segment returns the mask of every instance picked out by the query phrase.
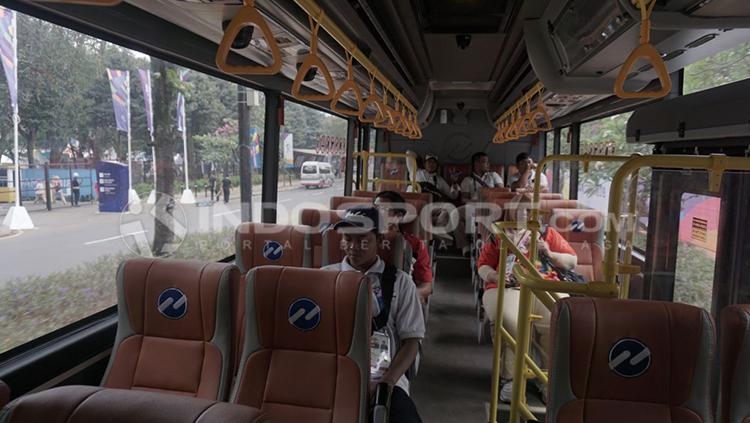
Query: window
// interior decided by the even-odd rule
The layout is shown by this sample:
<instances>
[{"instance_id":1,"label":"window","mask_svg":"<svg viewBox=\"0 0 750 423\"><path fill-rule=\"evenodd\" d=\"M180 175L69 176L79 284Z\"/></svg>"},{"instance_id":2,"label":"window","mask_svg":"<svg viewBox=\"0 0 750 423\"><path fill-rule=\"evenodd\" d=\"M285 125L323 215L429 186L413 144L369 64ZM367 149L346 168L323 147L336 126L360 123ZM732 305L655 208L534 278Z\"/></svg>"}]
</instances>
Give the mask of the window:
<instances>
[{"instance_id":1,"label":"window","mask_svg":"<svg viewBox=\"0 0 750 423\"><path fill-rule=\"evenodd\" d=\"M629 155L634 153L649 154L652 148L648 145L626 143L625 131L627 121L632 113L625 113L581 124L580 154L614 155ZM588 172L584 172L583 166L579 167L579 177L578 200L587 206L601 211L607 215L610 190L612 178L622 163L616 162L597 162L589 164ZM636 207L638 225L635 234L634 246L645 251L646 234L650 191L650 170L644 170L639 174L638 199ZM627 200L627 194L622 197Z\"/></svg>"},{"instance_id":2,"label":"window","mask_svg":"<svg viewBox=\"0 0 750 423\"><path fill-rule=\"evenodd\" d=\"M545 133L546 147L545 156L550 156L554 154L554 131L549 131ZM553 185L554 175L552 162L546 166L546 168L544 172L547 178L549 185L549 189L551 190Z\"/></svg>"},{"instance_id":3,"label":"window","mask_svg":"<svg viewBox=\"0 0 750 423\"><path fill-rule=\"evenodd\" d=\"M745 79L750 78L750 42L746 42L738 45L728 50L722 51L695 63L686 66L684 70L684 93L688 94L720 86Z\"/></svg>"},{"instance_id":4,"label":"window","mask_svg":"<svg viewBox=\"0 0 750 423\"><path fill-rule=\"evenodd\" d=\"M315 165L305 165L304 167L303 165L302 172L304 174L313 174L317 173L317 166Z\"/></svg>"},{"instance_id":5,"label":"window","mask_svg":"<svg viewBox=\"0 0 750 423\"><path fill-rule=\"evenodd\" d=\"M21 118L19 165L21 169L20 196L37 229L32 231L14 231L0 239L4 266L0 266L0 353L100 311L116 303L115 275L119 262L130 257L148 255L218 260L234 253L234 227L240 222L238 94L248 92L255 201L259 203L264 98L261 94L218 79L18 13L17 17L19 114ZM0 191L0 220L15 201L15 182L13 178L13 131L9 91L4 74L0 78L0 178L5 182ZM181 93L183 99L185 131L177 130L178 97ZM129 187L142 200L127 207ZM147 119L147 88L151 87L152 119ZM131 164L128 168L128 109L130 114ZM117 115L113 106L113 86L116 93ZM147 122L153 122L153 138ZM229 195L225 204L223 196L225 188Z\"/></svg>"},{"instance_id":6,"label":"window","mask_svg":"<svg viewBox=\"0 0 750 423\"><path fill-rule=\"evenodd\" d=\"M301 209L310 208L329 209L330 197L344 194L344 179L346 148L347 120L289 101L285 101L285 121L281 131L281 155L279 163L279 184L277 221L282 224L298 224ZM317 178L300 177L309 174L302 168L304 162L319 162L314 165Z\"/></svg>"},{"instance_id":7,"label":"window","mask_svg":"<svg viewBox=\"0 0 750 423\"><path fill-rule=\"evenodd\" d=\"M564 161L559 162L560 192L565 200L570 198L569 192L570 190L570 162ZM566 127L561 129L560 154L565 155L571 155L571 141L569 137L570 132L570 128Z\"/></svg>"}]
</instances>

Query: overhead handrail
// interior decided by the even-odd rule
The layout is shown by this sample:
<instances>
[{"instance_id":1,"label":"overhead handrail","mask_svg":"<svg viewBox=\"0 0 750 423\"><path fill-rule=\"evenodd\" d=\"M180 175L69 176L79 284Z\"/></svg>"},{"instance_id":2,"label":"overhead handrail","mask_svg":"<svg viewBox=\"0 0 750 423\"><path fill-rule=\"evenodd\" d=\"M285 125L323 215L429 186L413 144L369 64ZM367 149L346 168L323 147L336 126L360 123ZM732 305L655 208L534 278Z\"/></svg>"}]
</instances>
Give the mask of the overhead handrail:
<instances>
[{"instance_id":1,"label":"overhead handrail","mask_svg":"<svg viewBox=\"0 0 750 423\"><path fill-rule=\"evenodd\" d=\"M363 108L362 94L361 90L354 80L353 71L353 57L347 52L347 78L334 95L330 106L333 111L349 116L359 116L360 112ZM355 98L356 108L342 108L338 106L344 94L351 91Z\"/></svg>"},{"instance_id":2,"label":"overhead handrail","mask_svg":"<svg viewBox=\"0 0 750 423\"><path fill-rule=\"evenodd\" d=\"M336 91L334 83L328 68L317 53L318 41L318 33L320 26L311 16L308 16L309 22L311 28L310 49L309 53L299 68L292 87L292 96L299 100L322 101L332 100ZM327 87L327 92L322 94L301 94L302 83L306 74L312 67L316 67L325 79Z\"/></svg>"},{"instance_id":3,"label":"overhead handrail","mask_svg":"<svg viewBox=\"0 0 750 423\"><path fill-rule=\"evenodd\" d=\"M552 129L552 124L548 113L544 105L544 86L540 83L538 83L521 97L496 120L495 124L497 131L493 137L493 143L503 143L520 139L521 137L533 135L541 131L547 131ZM532 102L535 96L538 98L536 106L532 108ZM536 121L543 120L541 125Z\"/></svg>"},{"instance_id":4,"label":"overhead handrail","mask_svg":"<svg viewBox=\"0 0 750 423\"><path fill-rule=\"evenodd\" d=\"M376 91L374 75L370 74L370 80L369 93L360 110L359 117L360 122L374 124L375 122L383 120L384 116L384 111ZM370 118L366 117L367 110L371 105L375 107L376 112L374 116Z\"/></svg>"},{"instance_id":5,"label":"overhead handrail","mask_svg":"<svg viewBox=\"0 0 750 423\"><path fill-rule=\"evenodd\" d=\"M646 4L648 0L637 0L641 13L641 18L640 39L639 46L634 49L623 64L615 81L614 92L619 98L660 98L666 96L671 92L672 86L671 78L661 55L650 42L651 23L650 18L651 14L656 3L656 0L650 0L650 4ZM648 59L657 75L661 85L660 90L640 91L636 92L626 91L624 86L628 76L637 60L642 59Z\"/></svg>"},{"instance_id":6,"label":"overhead handrail","mask_svg":"<svg viewBox=\"0 0 750 423\"><path fill-rule=\"evenodd\" d=\"M548 113L544 104L544 100L543 95L544 90L543 89L538 93L538 98L537 105L533 113L533 117L536 127L538 131L548 131L552 129L552 125L550 117ZM540 126L536 123L536 119L540 117L541 116L544 122L544 126Z\"/></svg>"},{"instance_id":7,"label":"overhead handrail","mask_svg":"<svg viewBox=\"0 0 750 423\"><path fill-rule=\"evenodd\" d=\"M382 119L376 121L373 125L377 128L383 128L387 129L395 123L392 119L392 113L389 113L391 109L388 103L388 91L385 86L383 92L383 97L381 102L382 114Z\"/></svg>"},{"instance_id":8,"label":"overhead handrail","mask_svg":"<svg viewBox=\"0 0 750 423\"><path fill-rule=\"evenodd\" d=\"M243 5L231 21L225 31L221 42L218 48L215 61L218 68L224 72L231 74L244 75L273 75L277 73L281 70L283 64L280 50L276 41L266 21L260 14L255 7L255 0L243 0ZM232 44L239 33L241 29L253 25L260 29L272 54L273 62L270 66L244 66L232 65L228 63L228 59Z\"/></svg>"}]
</instances>

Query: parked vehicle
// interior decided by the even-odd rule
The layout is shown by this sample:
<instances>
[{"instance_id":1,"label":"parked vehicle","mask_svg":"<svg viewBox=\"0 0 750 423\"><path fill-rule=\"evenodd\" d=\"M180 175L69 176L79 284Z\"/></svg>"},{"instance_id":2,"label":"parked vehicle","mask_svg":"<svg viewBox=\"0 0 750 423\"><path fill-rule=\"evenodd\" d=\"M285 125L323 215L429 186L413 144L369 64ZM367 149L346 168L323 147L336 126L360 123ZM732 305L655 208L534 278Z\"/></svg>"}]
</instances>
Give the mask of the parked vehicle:
<instances>
[{"instance_id":1,"label":"parked vehicle","mask_svg":"<svg viewBox=\"0 0 750 423\"><path fill-rule=\"evenodd\" d=\"M309 161L303 163L301 169L301 184L308 189L312 187L323 188L332 186L334 183L334 178L331 165L325 162L319 162Z\"/></svg>"}]
</instances>

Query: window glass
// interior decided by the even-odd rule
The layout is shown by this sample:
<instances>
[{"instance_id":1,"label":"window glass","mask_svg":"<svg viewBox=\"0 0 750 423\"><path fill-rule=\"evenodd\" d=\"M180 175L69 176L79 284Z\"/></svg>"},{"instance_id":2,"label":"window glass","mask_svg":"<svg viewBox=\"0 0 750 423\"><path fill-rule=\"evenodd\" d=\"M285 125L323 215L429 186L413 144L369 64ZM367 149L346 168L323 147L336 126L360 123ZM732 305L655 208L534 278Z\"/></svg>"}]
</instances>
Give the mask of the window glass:
<instances>
[{"instance_id":1,"label":"window glass","mask_svg":"<svg viewBox=\"0 0 750 423\"><path fill-rule=\"evenodd\" d=\"M317 166L313 165L304 165L302 168L302 173L305 174L313 174L317 173Z\"/></svg>"},{"instance_id":2,"label":"window glass","mask_svg":"<svg viewBox=\"0 0 750 423\"><path fill-rule=\"evenodd\" d=\"M625 133L626 125L631 113L625 113L582 124L581 129L580 150L581 154L611 155L626 156L636 153L645 154L650 154L651 149L650 145L626 143ZM608 206L611 180L622 162L594 162L589 165L588 171L584 172L583 166L579 166L578 200L589 207L608 213ZM645 247L651 180L651 170L643 170L639 175L639 180L636 210L638 217L634 241L635 247L645 251ZM628 196L623 196L626 201Z\"/></svg>"},{"instance_id":3,"label":"window glass","mask_svg":"<svg viewBox=\"0 0 750 423\"><path fill-rule=\"evenodd\" d=\"M562 161L559 162L560 188L560 192L565 200L570 198L569 192L570 190L570 162ZM561 129L560 154L565 155L571 154L571 141L569 137L570 131L568 127Z\"/></svg>"},{"instance_id":4,"label":"window glass","mask_svg":"<svg viewBox=\"0 0 750 423\"><path fill-rule=\"evenodd\" d=\"M233 232L240 220L239 183L239 86L21 14L17 14L18 92L20 121L19 184L13 179L13 133L9 90L4 74L0 78L0 181L0 219L4 219L14 201L17 184L21 200L37 229L0 231L0 249L4 265L0 267L0 353L116 304L115 273L121 260L139 255L218 260L234 253ZM264 98L250 90L250 130L253 161L261 159ZM254 165L254 193L260 194L260 161ZM128 204L130 187L141 201ZM223 187L228 188L228 203L224 202ZM128 139L132 147L128 166Z\"/></svg>"},{"instance_id":5,"label":"window glass","mask_svg":"<svg viewBox=\"0 0 750 423\"><path fill-rule=\"evenodd\" d=\"M548 131L545 136L546 142L546 147L545 156L549 156L554 154L554 131ZM550 191L552 187L554 179L553 171L553 167L552 162L546 166L545 172L544 172L547 178Z\"/></svg>"},{"instance_id":6,"label":"window glass","mask_svg":"<svg viewBox=\"0 0 750 423\"><path fill-rule=\"evenodd\" d=\"M280 145L278 206L277 221L282 224L298 224L301 209L310 208L328 209L331 197L343 195L344 191L347 121L339 117L289 101L285 101L285 122L281 130ZM312 175L300 171L306 162L319 162L316 173ZM326 173L324 164L328 164Z\"/></svg>"},{"instance_id":7,"label":"window glass","mask_svg":"<svg viewBox=\"0 0 750 423\"><path fill-rule=\"evenodd\" d=\"M746 42L738 45L728 50L722 51L695 63L689 65L684 68L684 93L688 94L720 86L745 79L750 78L750 42Z\"/></svg>"}]
</instances>

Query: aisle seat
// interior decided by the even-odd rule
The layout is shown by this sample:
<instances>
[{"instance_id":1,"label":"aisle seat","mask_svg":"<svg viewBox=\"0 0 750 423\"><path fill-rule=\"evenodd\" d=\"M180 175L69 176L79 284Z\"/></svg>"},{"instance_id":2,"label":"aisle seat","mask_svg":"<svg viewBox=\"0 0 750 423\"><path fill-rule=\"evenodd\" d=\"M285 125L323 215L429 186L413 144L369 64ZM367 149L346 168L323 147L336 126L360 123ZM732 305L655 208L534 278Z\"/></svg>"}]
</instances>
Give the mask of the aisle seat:
<instances>
[{"instance_id":1,"label":"aisle seat","mask_svg":"<svg viewBox=\"0 0 750 423\"><path fill-rule=\"evenodd\" d=\"M13 402L0 412L0 423L89 423L93 422L124 423L138 422L159 423L264 423L271 421L258 410L250 407L213 400L183 397L160 393L74 385L55 388L24 396Z\"/></svg>"},{"instance_id":2,"label":"aisle seat","mask_svg":"<svg viewBox=\"0 0 750 423\"><path fill-rule=\"evenodd\" d=\"M718 419L719 423L744 423L750 421L750 370L748 366L750 362L750 327L750 305L742 304L726 306L721 313L721 344L720 348L721 354L720 360L721 366L721 389Z\"/></svg>"},{"instance_id":3,"label":"aisle seat","mask_svg":"<svg viewBox=\"0 0 750 423\"><path fill-rule=\"evenodd\" d=\"M135 258L122 262L117 273L118 319L117 335L109 364L102 382L102 387L156 391L213 400L226 400L230 379L231 309L230 288L239 284L240 270L232 264L180 260Z\"/></svg>"},{"instance_id":4,"label":"aisle seat","mask_svg":"<svg viewBox=\"0 0 750 423\"><path fill-rule=\"evenodd\" d=\"M548 224L557 230L576 252L577 258L577 264L575 271L585 277L587 281L603 281L603 276L601 267L603 254L603 235L605 227L605 217L603 213L597 210L587 209L561 209L557 208L553 210Z\"/></svg>"},{"instance_id":5,"label":"aisle seat","mask_svg":"<svg viewBox=\"0 0 750 423\"><path fill-rule=\"evenodd\" d=\"M552 317L551 338L553 343L551 361L550 390L546 421L553 423L661 423L674 422L685 423L714 422L711 398L711 371L715 345L714 327L710 314L700 308L683 304L636 300L599 299L583 297L569 297L558 302Z\"/></svg>"},{"instance_id":6,"label":"aisle seat","mask_svg":"<svg viewBox=\"0 0 750 423\"><path fill-rule=\"evenodd\" d=\"M266 266L252 269L246 276L246 304L245 339L237 381L230 401L262 410L273 422L342 423L363 423L367 422L370 342L370 290L368 281L358 273L287 267Z\"/></svg>"}]
</instances>

